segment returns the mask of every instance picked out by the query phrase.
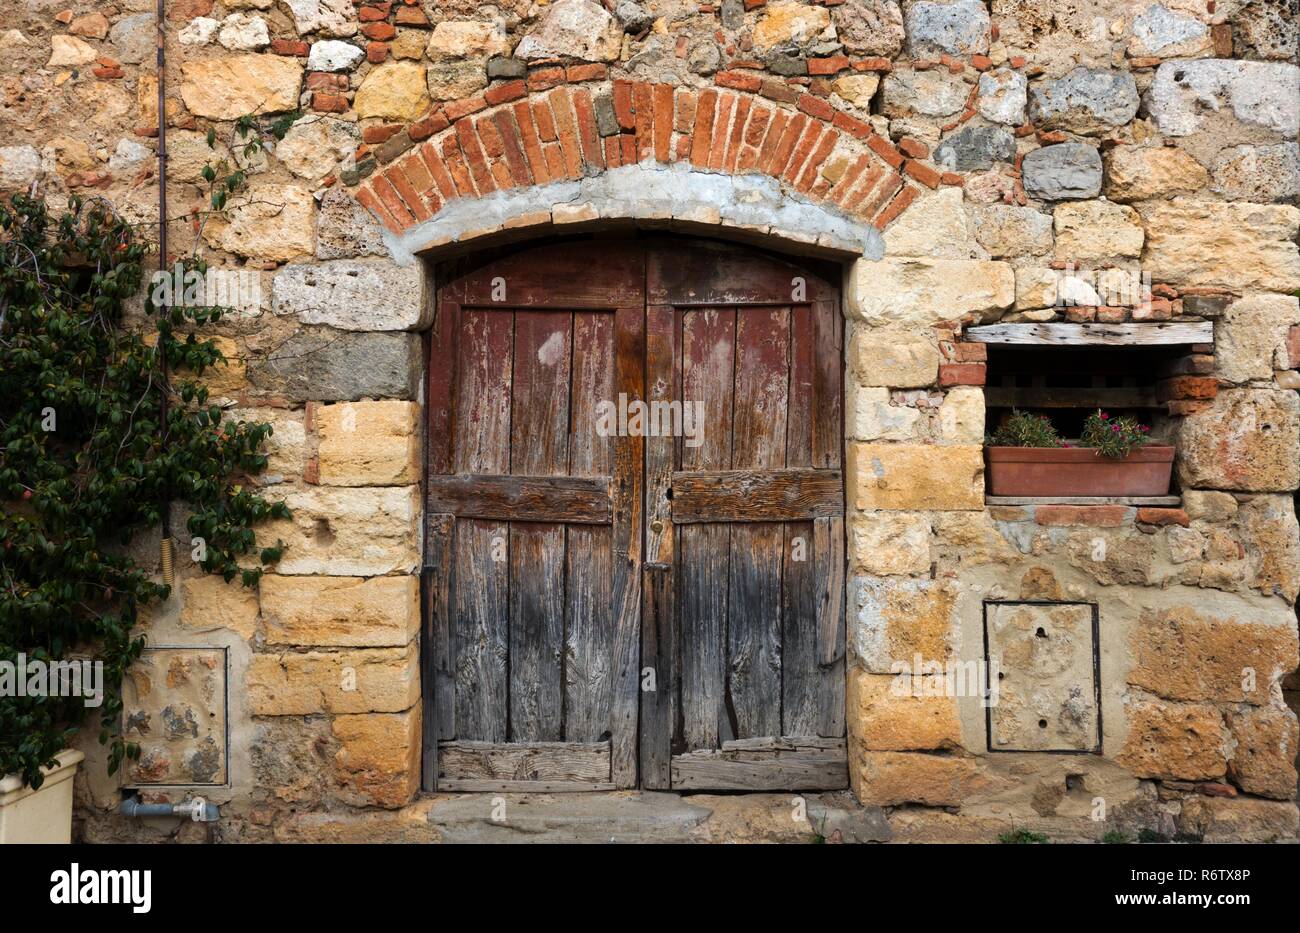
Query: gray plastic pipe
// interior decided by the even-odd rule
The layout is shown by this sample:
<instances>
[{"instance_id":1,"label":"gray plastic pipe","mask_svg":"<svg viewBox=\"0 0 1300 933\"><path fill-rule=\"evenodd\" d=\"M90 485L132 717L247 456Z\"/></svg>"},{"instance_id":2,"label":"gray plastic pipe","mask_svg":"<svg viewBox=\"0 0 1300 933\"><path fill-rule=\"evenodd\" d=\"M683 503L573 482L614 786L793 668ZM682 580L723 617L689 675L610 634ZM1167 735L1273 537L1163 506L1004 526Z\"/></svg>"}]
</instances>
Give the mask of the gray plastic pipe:
<instances>
[{"instance_id":1,"label":"gray plastic pipe","mask_svg":"<svg viewBox=\"0 0 1300 933\"><path fill-rule=\"evenodd\" d=\"M123 800L119 808L119 813L128 818L159 817L187 817L196 822L215 822L219 820L220 814L218 806L207 802L201 797L195 797L177 804L143 804L137 795L131 795Z\"/></svg>"}]
</instances>

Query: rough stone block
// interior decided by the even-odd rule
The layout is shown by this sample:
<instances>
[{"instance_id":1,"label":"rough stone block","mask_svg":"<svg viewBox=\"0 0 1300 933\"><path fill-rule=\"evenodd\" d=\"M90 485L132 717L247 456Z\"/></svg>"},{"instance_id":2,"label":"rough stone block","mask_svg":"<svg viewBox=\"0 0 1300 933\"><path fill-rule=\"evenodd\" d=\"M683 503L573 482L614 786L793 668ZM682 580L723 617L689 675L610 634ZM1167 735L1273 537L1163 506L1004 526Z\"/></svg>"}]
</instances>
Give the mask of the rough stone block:
<instances>
[{"instance_id":1,"label":"rough stone block","mask_svg":"<svg viewBox=\"0 0 1300 933\"><path fill-rule=\"evenodd\" d=\"M1209 183L1209 173L1194 157L1180 149L1162 146L1119 145L1110 150L1106 157L1106 195L1111 201L1127 202L1196 192Z\"/></svg>"},{"instance_id":2,"label":"rough stone block","mask_svg":"<svg viewBox=\"0 0 1300 933\"><path fill-rule=\"evenodd\" d=\"M929 573L930 567L930 522L927 516L908 513L880 512L868 512L854 515L850 520L850 545L851 565L854 571L878 575L911 574Z\"/></svg>"},{"instance_id":3,"label":"rough stone block","mask_svg":"<svg viewBox=\"0 0 1300 933\"><path fill-rule=\"evenodd\" d=\"M1212 408L1187 416L1180 431L1178 470L1181 483L1185 487L1248 491L1290 491L1300 486L1300 398L1292 391L1261 389L1231 389L1220 392Z\"/></svg>"},{"instance_id":4,"label":"rough stone block","mask_svg":"<svg viewBox=\"0 0 1300 933\"><path fill-rule=\"evenodd\" d=\"M346 715L334 717L331 730L341 746L335 756L336 778L342 799L353 806L377 806L393 809L407 805L419 787L421 760L421 708L417 706L402 713Z\"/></svg>"},{"instance_id":5,"label":"rough stone block","mask_svg":"<svg viewBox=\"0 0 1300 933\"><path fill-rule=\"evenodd\" d=\"M954 632L953 612L956 598L955 587L929 580L908 580L859 577L852 582L856 615L850 629L854 660L873 673L895 673L900 670L914 670L926 664L946 665L952 657Z\"/></svg>"},{"instance_id":6,"label":"rough stone block","mask_svg":"<svg viewBox=\"0 0 1300 933\"><path fill-rule=\"evenodd\" d=\"M942 678L926 678L904 674L895 676L873 674L854 668L848 676L847 715L850 733L867 749L905 751L961 748L962 739L956 697L949 695Z\"/></svg>"},{"instance_id":7,"label":"rough stone block","mask_svg":"<svg viewBox=\"0 0 1300 933\"><path fill-rule=\"evenodd\" d=\"M280 270L272 281L273 306L276 314L296 315L303 324L322 324L348 331L375 331L418 330L427 324L432 305L424 293L424 267L418 262L403 266L390 261L341 259L332 261L289 265Z\"/></svg>"},{"instance_id":8,"label":"rough stone block","mask_svg":"<svg viewBox=\"0 0 1300 933\"><path fill-rule=\"evenodd\" d=\"M869 323L887 323L924 326L973 314L978 315L1007 308L1013 303L1015 294L1014 277L1011 265L1002 262L967 260L887 258L874 262L859 261L851 267L849 295L851 312L859 320Z\"/></svg>"},{"instance_id":9,"label":"rough stone block","mask_svg":"<svg viewBox=\"0 0 1300 933\"><path fill-rule=\"evenodd\" d=\"M1281 802L1242 798L1193 797L1184 802L1178 823L1178 831L1201 838L1206 843L1252 843L1292 841L1300 830L1300 815L1294 802Z\"/></svg>"},{"instance_id":10,"label":"rough stone block","mask_svg":"<svg viewBox=\"0 0 1300 933\"><path fill-rule=\"evenodd\" d=\"M849 447L849 496L854 508L865 510L957 510L982 508L984 492L984 464L982 447L977 445L946 445L867 443L851 443Z\"/></svg>"},{"instance_id":11,"label":"rough stone block","mask_svg":"<svg viewBox=\"0 0 1300 933\"><path fill-rule=\"evenodd\" d=\"M1130 122L1137 113L1140 101L1135 81L1130 72L1079 66L1059 79L1044 81L1031 86L1029 111L1031 120L1042 128L1063 130L1084 135L1100 135Z\"/></svg>"},{"instance_id":12,"label":"rough stone block","mask_svg":"<svg viewBox=\"0 0 1300 933\"><path fill-rule=\"evenodd\" d=\"M857 325L851 340L849 354L853 374L860 385L902 388L931 386L936 381L939 362L939 352L933 341L913 332L890 332Z\"/></svg>"},{"instance_id":13,"label":"rough stone block","mask_svg":"<svg viewBox=\"0 0 1300 933\"><path fill-rule=\"evenodd\" d=\"M1179 287L1214 286L1240 291L1265 291L1292 293L1300 289L1300 254L1295 241L1300 228L1300 210L1292 206L1196 201L1180 198L1168 202L1152 201L1138 206L1147 233L1144 266L1155 280Z\"/></svg>"},{"instance_id":14,"label":"rough stone block","mask_svg":"<svg viewBox=\"0 0 1300 933\"><path fill-rule=\"evenodd\" d=\"M891 390L881 387L851 386L848 391L850 411L847 426L848 436L861 440L915 440L918 436L919 409L907 406L891 404Z\"/></svg>"},{"instance_id":15,"label":"rough stone block","mask_svg":"<svg viewBox=\"0 0 1300 933\"><path fill-rule=\"evenodd\" d=\"M1290 328L1300 322L1300 299L1287 295L1251 295L1230 304L1222 316L1222 326L1216 327L1216 376L1227 382L1237 383L1271 379L1275 369L1286 369L1289 365L1286 344Z\"/></svg>"},{"instance_id":16,"label":"rough stone block","mask_svg":"<svg viewBox=\"0 0 1300 933\"><path fill-rule=\"evenodd\" d=\"M295 402L352 400L367 397L415 399L421 363L419 335L404 333L353 333L321 329L300 331L269 354L252 362L249 367L249 380L260 389Z\"/></svg>"},{"instance_id":17,"label":"rough stone block","mask_svg":"<svg viewBox=\"0 0 1300 933\"><path fill-rule=\"evenodd\" d=\"M1079 143L1060 143L1039 148L1026 154L1021 163L1025 191L1029 196L1046 200L1059 200L1093 198L1101 192L1103 174L1102 161L1095 146Z\"/></svg>"},{"instance_id":18,"label":"rough stone block","mask_svg":"<svg viewBox=\"0 0 1300 933\"><path fill-rule=\"evenodd\" d=\"M287 494L285 501L293 513L292 518L268 523L263 532L267 541L283 540L288 546L276 569L277 573L295 575L368 576L414 572L420 559L418 529L419 503L418 486L405 487L357 488L323 487L304 489Z\"/></svg>"},{"instance_id":19,"label":"rough stone block","mask_svg":"<svg viewBox=\"0 0 1300 933\"><path fill-rule=\"evenodd\" d=\"M1144 238L1144 233L1139 216L1132 208L1100 200L1058 205L1054 210L1055 250L1057 259L1090 261L1137 257L1141 254Z\"/></svg>"},{"instance_id":20,"label":"rough stone block","mask_svg":"<svg viewBox=\"0 0 1300 933\"><path fill-rule=\"evenodd\" d=\"M1224 751L1227 737L1222 714L1210 704L1172 703L1156 700L1137 700L1127 706L1129 732L1116 761L1140 777L1193 781L1221 779L1225 774L1227 765Z\"/></svg>"},{"instance_id":21,"label":"rough stone block","mask_svg":"<svg viewBox=\"0 0 1300 933\"><path fill-rule=\"evenodd\" d=\"M370 579L349 577L310 577L267 574L260 581L261 605L266 627L266 643L305 646L400 647L410 643L419 628L419 581L415 575L376 577Z\"/></svg>"},{"instance_id":22,"label":"rough stone block","mask_svg":"<svg viewBox=\"0 0 1300 933\"><path fill-rule=\"evenodd\" d=\"M1278 799L1289 800L1295 797L1297 786L1297 746L1300 742L1300 733L1295 714L1285 707L1271 706L1227 713L1228 724L1235 746L1228 763L1228 777L1246 793Z\"/></svg>"},{"instance_id":23,"label":"rough stone block","mask_svg":"<svg viewBox=\"0 0 1300 933\"><path fill-rule=\"evenodd\" d=\"M357 649L332 652L280 653L257 654L252 657L244 681L250 713L256 716L308 715L326 713L402 712L411 708L419 699L418 649L413 643L402 648Z\"/></svg>"},{"instance_id":24,"label":"rough stone block","mask_svg":"<svg viewBox=\"0 0 1300 933\"><path fill-rule=\"evenodd\" d=\"M409 485L420 481L420 463L419 406L414 402L388 400L352 402L321 406L316 413L320 440L318 449L319 481L322 485L359 486Z\"/></svg>"},{"instance_id":25,"label":"rough stone block","mask_svg":"<svg viewBox=\"0 0 1300 933\"><path fill-rule=\"evenodd\" d=\"M1294 140L1300 121L1300 67L1287 63L1206 59L1195 61L1166 62L1158 68L1150 93L1149 108L1161 132L1170 137L1185 137L1209 128L1216 132L1218 145L1231 144L1249 133L1262 130Z\"/></svg>"},{"instance_id":26,"label":"rough stone block","mask_svg":"<svg viewBox=\"0 0 1300 933\"><path fill-rule=\"evenodd\" d=\"M985 774L979 762L974 758L912 752L867 751L856 741L851 741L850 780L855 795L862 804L884 806L917 803L932 806L959 806L964 799L988 788L992 782Z\"/></svg>"},{"instance_id":27,"label":"rough stone block","mask_svg":"<svg viewBox=\"0 0 1300 933\"><path fill-rule=\"evenodd\" d=\"M181 627L198 632L226 629L250 640L256 632L259 612L257 591L243 586L237 579L228 583L220 576L201 573L197 576L187 577L181 581L182 599L180 621Z\"/></svg>"}]
</instances>

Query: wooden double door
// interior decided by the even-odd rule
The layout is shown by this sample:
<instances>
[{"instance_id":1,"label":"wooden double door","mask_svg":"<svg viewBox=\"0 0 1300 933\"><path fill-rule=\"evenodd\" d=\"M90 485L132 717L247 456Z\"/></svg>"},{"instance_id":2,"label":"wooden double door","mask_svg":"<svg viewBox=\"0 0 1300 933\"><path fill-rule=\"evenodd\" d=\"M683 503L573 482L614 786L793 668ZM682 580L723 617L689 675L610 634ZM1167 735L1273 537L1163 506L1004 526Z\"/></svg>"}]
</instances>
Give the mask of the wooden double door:
<instances>
[{"instance_id":1,"label":"wooden double door","mask_svg":"<svg viewBox=\"0 0 1300 933\"><path fill-rule=\"evenodd\" d=\"M424 649L424 787L437 790L551 791L623 788L796 790L847 787L844 712L844 548L842 454L842 322L837 291L824 274L753 251L703 240L549 244L451 266L439 286L429 356Z\"/></svg>"}]
</instances>

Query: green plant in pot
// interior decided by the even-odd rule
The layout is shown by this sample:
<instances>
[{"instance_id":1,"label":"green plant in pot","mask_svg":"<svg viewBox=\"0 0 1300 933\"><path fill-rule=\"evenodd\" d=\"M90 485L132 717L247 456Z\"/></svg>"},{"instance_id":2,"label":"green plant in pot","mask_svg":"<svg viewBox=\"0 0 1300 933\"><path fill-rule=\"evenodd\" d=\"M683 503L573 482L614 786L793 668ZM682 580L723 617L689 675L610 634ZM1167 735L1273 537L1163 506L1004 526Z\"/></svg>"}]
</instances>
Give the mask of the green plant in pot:
<instances>
[{"instance_id":1,"label":"green plant in pot","mask_svg":"<svg viewBox=\"0 0 1300 933\"><path fill-rule=\"evenodd\" d=\"M1168 494L1175 448L1149 443L1150 428L1131 416L1113 416L1099 409L1086 417L1077 445L1062 439L1050 419L1043 415L1013 410L986 440L987 492L995 496L1058 498L1089 497L1148 497Z\"/></svg>"}]
</instances>

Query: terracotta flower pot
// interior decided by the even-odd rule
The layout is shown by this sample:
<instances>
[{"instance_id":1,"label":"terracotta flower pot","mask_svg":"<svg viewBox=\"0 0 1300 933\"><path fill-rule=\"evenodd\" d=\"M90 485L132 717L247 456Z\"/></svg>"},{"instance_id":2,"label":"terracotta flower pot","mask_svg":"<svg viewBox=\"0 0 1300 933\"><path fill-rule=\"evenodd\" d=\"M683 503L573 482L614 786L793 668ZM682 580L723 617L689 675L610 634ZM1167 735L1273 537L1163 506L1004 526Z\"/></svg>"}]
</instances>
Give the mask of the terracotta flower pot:
<instances>
[{"instance_id":1,"label":"terracotta flower pot","mask_svg":"<svg viewBox=\"0 0 1300 933\"><path fill-rule=\"evenodd\" d=\"M1114 459L1101 455L1096 448L1054 448L986 447L988 495L1029 497L1110 497L1159 496L1168 494L1175 448L1162 445L1146 445L1131 452L1123 459Z\"/></svg>"}]
</instances>

